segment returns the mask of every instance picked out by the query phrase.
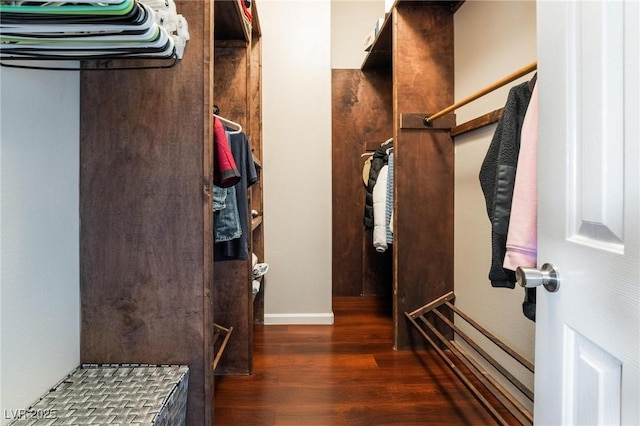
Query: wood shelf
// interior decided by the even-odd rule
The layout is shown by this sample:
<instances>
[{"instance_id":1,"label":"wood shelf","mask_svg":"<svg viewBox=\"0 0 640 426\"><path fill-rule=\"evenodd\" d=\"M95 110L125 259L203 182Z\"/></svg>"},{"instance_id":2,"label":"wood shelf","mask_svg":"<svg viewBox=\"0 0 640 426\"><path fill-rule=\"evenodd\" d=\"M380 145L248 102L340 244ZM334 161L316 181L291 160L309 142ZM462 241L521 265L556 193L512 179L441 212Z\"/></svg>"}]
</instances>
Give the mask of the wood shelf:
<instances>
[{"instance_id":1,"label":"wood shelf","mask_svg":"<svg viewBox=\"0 0 640 426\"><path fill-rule=\"evenodd\" d=\"M228 1L215 1L214 6L214 17L215 21L214 30L214 34L215 40L240 40L246 42L251 41L252 25L245 16L239 0L230 0ZM256 9L252 6L252 11ZM259 31L259 24L257 31Z\"/></svg>"},{"instance_id":2,"label":"wood shelf","mask_svg":"<svg viewBox=\"0 0 640 426\"><path fill-rule=\"evenodd\" d=\"M373 43L370 50L361 67L362 70L381 69L390 69L392 64L392 13L387 13L382 26Z\"/></svg>"},{"instance_id":3,"label":"wood shelf","mask_svg":"<svg viewBox=\"0 0 640 426\"><path fill-rule=\"evenodd\" d=\"M242 0L215 0L214 55L214 92L217 105L223 106L223 115L227 118L241 124L248 139L252 156L259 178L262 156L262 47L261 32L256 1L252 1L250 23L247 17ZM249 259L243 258L216 263L214 269L214 321L221 324L234 324L234 336L226 349L227 354L217 366L216 375L253 374L253 326L255 316L262 320L263 314L256 306L262 306L262 298L254 302L250 285L252 279ZM251 218L244 236L250 253L263 257L264 238L260 226L262 218ZM248 214L253 210L262 211L262 182L259 180L235 195L247 199L248 203L240 214Z\"/></svg>"},{"instance_id":4,"label":"wood shelf","mask_svg":"<svg viewBox=\"0 0 640 426\"><path fill-rule=\"evenodd\" d=\"M361 66L361 70L385 69L390 70L392 67L392 50L393 46L392 39L393 30L392 13L387 13L383 24L369 52ZM436 4L441 6L442 2L434 1L397 0L396 0L394 7L400 3L407 3ZM465 1L463 0L459 1L452 1L448 2L451 13L455 13Z\"/></svg>"},{"instance_id":5,"label":"wood shelf","mask_svg":"<svg viewBox=\"0 0 640 426\"><path fill-rule=\"evenodd\" d=\"M334 247L341 247L332 253L332 283L334 295L345 296L388 294L394 305L394 349L407 350L427 345L401 314L414 310L415 300L432 300L453 289L453 217L454 149L449 130L454 125L453 116L447 117L444 130L423 123L430 112L453 102L454 41L453 2L397 0L390 13L386 18L368 56L360 70L333 70L333 162L332 185L334 196L332 215ZM383 255L373 249L371 230L364 229L359 218L364 208L361 170L353 167L353 160L362 156L363 150L377 149L388 137L393 137L395 154L398 160L394 164L394 246ZM436 261L426 261L417 254L437 246ZM355 102L345 100L343 93L358 93ZM345 147L343 140L360 140L364 142ZM358 200L358 204L340 202L345 199ZM451 330L442 330L445 336L452 336ZM361 120L361 116L369 116L370 120ZM415 203L416 197L426 202ZM416 232L416 226L426 232Z\"/></svg>"}]
</instances>

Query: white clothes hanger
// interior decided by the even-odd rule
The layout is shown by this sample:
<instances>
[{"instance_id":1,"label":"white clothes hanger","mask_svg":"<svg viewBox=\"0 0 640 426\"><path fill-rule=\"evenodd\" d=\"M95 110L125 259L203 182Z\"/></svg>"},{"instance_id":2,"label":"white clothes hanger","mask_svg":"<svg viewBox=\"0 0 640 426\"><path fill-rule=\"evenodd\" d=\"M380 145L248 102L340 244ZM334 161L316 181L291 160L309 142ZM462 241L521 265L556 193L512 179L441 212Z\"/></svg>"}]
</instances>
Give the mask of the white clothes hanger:
<instances>
[{"instance_id":1,"label":"white clothes hanger","mask_svg":"<svg viewBox=\"0 0 640 426\"><path fill-rule=\"evenodd\" d=\"M233 134L237 134L241 133L243 129L241 125L237 123L215 114L212 115L217 118L224 123L234 128L235 130L228 133Z\"/></svg>"}]
</instances>

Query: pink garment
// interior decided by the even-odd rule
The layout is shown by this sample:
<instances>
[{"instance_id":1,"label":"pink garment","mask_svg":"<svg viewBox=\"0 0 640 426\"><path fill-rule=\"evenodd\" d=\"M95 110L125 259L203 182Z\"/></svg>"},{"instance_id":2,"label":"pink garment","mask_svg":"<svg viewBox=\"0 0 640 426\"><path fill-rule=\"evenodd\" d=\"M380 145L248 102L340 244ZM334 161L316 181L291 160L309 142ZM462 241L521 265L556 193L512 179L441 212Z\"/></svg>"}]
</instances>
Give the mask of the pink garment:
<instances>
[{"instance_id":1,"label":"pink garment","mask_svg":"<svg viewBox=\"0 0 640 426\"><path fill-rule=\"evenodd\" d=\"M525 267L535 267L537 263L537 166L538 108L537 83L533 89L531 97L524 120L521 132L521 142L517 166L507 239L505 259L503 265L505 269L515 270L518 266Z\"/></svg>"}]
</instances>

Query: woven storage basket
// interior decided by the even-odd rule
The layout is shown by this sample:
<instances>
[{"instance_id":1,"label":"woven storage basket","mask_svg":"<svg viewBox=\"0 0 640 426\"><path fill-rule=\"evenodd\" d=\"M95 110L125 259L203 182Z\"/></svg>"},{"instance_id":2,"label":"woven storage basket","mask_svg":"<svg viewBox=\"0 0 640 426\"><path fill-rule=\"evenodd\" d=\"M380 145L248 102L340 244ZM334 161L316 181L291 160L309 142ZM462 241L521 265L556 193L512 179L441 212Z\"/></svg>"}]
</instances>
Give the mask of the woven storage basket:
<instances>
[{"instance_id":1,"label":"woven storage basket","mask_svg":"<svg viewBox=\"0 0 640 426\"><path fill-rule=\"evenodd\" d=\"M185 424L188 381L189 370L187 366L174 365L160 366L133 364L118 364L114 365L83 365L72 372L32 406L21 413L20 417L9 425L14 426L79 425L142 425L177 426Z\"/></svg>"}]
</instances>

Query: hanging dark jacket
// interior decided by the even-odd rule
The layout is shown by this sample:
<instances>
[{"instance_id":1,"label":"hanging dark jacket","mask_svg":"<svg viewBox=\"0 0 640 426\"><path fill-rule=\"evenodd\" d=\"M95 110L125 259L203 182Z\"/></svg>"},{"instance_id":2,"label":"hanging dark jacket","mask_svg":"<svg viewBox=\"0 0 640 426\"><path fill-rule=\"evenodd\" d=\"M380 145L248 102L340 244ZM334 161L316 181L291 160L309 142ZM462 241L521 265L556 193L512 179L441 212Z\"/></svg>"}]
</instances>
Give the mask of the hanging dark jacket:
<instances>
[{"instance_id":1,"label":"hanging dark jacket","mask_svg":"<svg viewBox=\"0 0 640 426\"><path fill-rule=\"evenodd\" d=\"M522 126L531 95L531 90L528 81L511 88L504 109L502 117L499 121L494 135L480 170L479 178L481 187L485 198L488 216L491 222L492 236L492 257L489 275L492 287L502 287L515 288L515 272L504 268L503 264L506 251L506 243L512 199L516 173Z\"/></svg>"}]
</instances>

